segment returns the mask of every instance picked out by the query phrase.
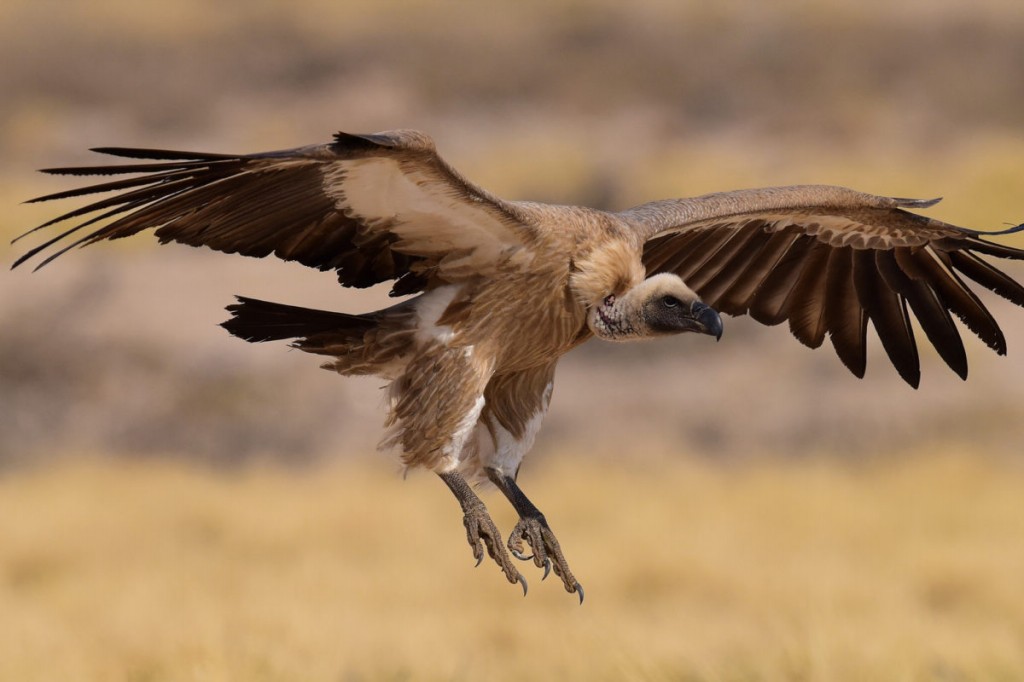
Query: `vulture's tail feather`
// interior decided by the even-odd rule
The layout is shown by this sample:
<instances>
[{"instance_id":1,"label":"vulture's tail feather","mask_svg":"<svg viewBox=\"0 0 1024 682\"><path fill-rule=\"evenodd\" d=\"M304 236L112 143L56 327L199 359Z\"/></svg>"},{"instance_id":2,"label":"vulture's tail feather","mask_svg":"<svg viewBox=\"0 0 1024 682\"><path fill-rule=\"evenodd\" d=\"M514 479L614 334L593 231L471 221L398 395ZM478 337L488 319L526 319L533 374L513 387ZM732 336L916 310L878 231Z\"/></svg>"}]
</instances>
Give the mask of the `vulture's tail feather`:
<instances>
[{"instance_id":1,"label":"vulture's tail feather","mask_svg":"<svg viewBox=\"0 0 1024 682\"><path fill-rule=\"evenodd\" d=\"M322 367L346 375L376 375L393 379L404 364L413 347L415 338L414 316L408 306L401 304L385 310L356 315L303 308L237 296L238 303L227 307L233 317L221 325L232 334L251 342L296 339L291 346L306 352L334 357Z\"/></svg>"},{"instance_id":2,"label":"vulture's tail feather","mask_svg":"<svg viewBox=\"0 0 1024 682\"><path fill-rule=\"evenodd\" d=\"M377 324L372 315L355 315L311 309L237 296L238 303L227 306L233 317L220 325L232 334L249 342L261 342L288 339L305 339L325 335L336 337L353 337L360 338Z\"/></svg>"}]
</instances>

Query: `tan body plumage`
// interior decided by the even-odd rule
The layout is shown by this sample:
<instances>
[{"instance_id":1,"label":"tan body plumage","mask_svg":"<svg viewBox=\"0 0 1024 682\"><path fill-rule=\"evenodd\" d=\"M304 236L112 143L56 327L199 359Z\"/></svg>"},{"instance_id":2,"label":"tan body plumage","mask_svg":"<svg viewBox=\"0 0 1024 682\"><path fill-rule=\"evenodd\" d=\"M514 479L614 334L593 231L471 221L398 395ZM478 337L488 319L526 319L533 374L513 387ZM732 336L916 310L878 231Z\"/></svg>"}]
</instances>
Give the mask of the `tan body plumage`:
<instances>
[{"instance_id":1,"label":"tan body plumage","mask_svg":"<svg viewBox=\"0 0 1024 682\"><path fill-rule=\"evenodd\" d=\"M466 480L491 480L510 500L522 517L507 545L519 559L527 542L537 566L554 569L570 592L581 592L545 519L515 484L519 465L532 444L550 400L558 357L593 336L617 342L692 331L721 336L719 312L749 315L766 324L787 323L800 342L815 348L829 338L842 362L858 377L866 367L866 326L870 319L898 373L916 387L920 371L911 313L949 367L966 378L966 356L954 316L998 353L1006 352L1001 330L961 275L1023 306L1024 288L975 254L1022 259L1024 252L989 241L979 233L906 212L935 202L877 197L833 186L801 186L746 190L649 203L621 213L502 200L467 182L439 157L429 137L410 130L369 135L338 134L332 144L243 156L129 149L97 150L156 163L48 170L73 175L134 173L140 176L41 197L38 201L109 191L117 193L39 227L81 215L98 214L26 253L16 265L89 225L102 225L46 257L44 264L73 246L155 229L160 239L260 257L270 254L336 273L341 285L362 287L393 279L393 295L415 295L385 310L360 314L332 313L240 298L225 328L250 342L291 338L300 349L332 358L325 366L342 374L374 374L391 382L387 444L399 447L406 465L434 469L457 495L475 556L483 558L482 543L510 580L526 583L512 564L496 529Z\"/></svg>"}]
</instances>

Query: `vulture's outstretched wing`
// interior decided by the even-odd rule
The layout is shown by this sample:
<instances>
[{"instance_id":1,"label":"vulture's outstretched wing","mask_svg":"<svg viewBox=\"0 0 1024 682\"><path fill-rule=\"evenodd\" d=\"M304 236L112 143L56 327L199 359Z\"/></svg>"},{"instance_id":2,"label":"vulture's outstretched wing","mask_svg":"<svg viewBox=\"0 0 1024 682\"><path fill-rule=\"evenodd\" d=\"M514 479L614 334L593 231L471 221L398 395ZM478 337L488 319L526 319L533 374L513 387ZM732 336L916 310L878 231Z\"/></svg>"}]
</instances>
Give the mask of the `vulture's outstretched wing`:
<instances>
[{"instance_id":1,"label":"vulture's outstretched wing","mask_svg":"<svg viewBox=\"0 0 1024 682\"><path fill-rule=\"evenodd\" d=\"M902 208L925 208L937 202L879 197L837 187L812 185L737 191L644 204L619 215L633 223L646 243L643 258L649 274L674 271L710 305L730 315L748 315L770 326L787 321L794 336L810 348L819 347L827 334L841 360L858 378L863 376L866 364L866 325L870 318L892 363L907 383L917 388L920 377L919 359L911 322L911 310L944 361L963 379L967 374L966 353L950 312L999 354L1005 354L1005 338L993 317L964 281L961 275L1023 307L1024 287L976 254L1024 260L1024 251L985 240L984 233L960 228L908 212ZM1004 234L1024 230L1021 226L990 234Z\"/></svg>"},{"instance_id":2,"label":"vulture's outstretched wing","mask_svg":"<svg viewBox=\"0 0 1024 682\"><path fill-rule=\"evenodd\" d=\"M172 241L255 257L272 255L323 270L335 269L343 286L364 287L397 278L392 293L397 295L417 292L437 282L451 282L529 260L534 233L510 205L466 181L438 156L430 137L412 130L365 135L338 133L332 143L270 153L231 155L104 147L93 151L124 157L157 161L152 163L48 169L43 172L70 175L138 175L133 177L39 197L31 201L45 201L113 191L117 194L61 215L26 234L75 217L92 216L19 257L14 266L50 249L40 267L75 246L128 236L153 227L161 243ZM91 228L76 239L67 239L87 227Z\"/></svg>"}]
</instances>

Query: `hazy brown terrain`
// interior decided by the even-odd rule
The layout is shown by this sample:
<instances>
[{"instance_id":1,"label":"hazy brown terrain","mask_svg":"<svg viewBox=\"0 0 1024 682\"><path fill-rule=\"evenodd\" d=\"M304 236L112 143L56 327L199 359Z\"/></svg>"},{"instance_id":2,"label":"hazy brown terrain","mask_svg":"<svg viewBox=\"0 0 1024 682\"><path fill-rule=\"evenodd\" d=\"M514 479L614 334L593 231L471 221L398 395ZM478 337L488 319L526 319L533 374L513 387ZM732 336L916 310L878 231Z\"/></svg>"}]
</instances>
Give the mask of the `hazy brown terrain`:
<instances>
[{"instance_id":1,"label":"hazy brown terrain","mask_svg":"<svg viewBox=\"0 0 1024 682\"><path fill-rule=\"evenodd\" d=\"M252 151L326 140L333 131L414 127L431 131L446 157L473 179L504 196L622 208L648 199L748 186L810 182L836 183L895 196L947 196L930 214L968 226L995 229L1021 219L1024 88L1024 11L1014 3L790 3L772 11L753 3L711 7L695 3L532 3L484 7L459 3L240 3L9 2L0 11L0 152L0 232L12 236L54 214L53 205L17 205L30 196L68 186L67 179L40 177L34 168L98 160L86 148L112 144ZM0 460L34 461L68 449L129 454L175 452L224 463L266 456L291 460L371 450L377 436L377 382L343 382L315 369L317 359L243 344L215 328L234 293L328 308L365 309L382 304L384 294L339 291L331 277L294 266L226 257L182 247L157 248L141 240L74 253L35 276L26 269L0 275ZM828 350L806 351L782 329L764 329L746 319L728 320L725 341L715 347L704 339L678 339L645 348L590 345L565 360L542 446L629 447L639 432L643 443L685 444L710 455L862 453L951 440L982 449L1014 449L1024 427L1016 412L1024 366L1017 357L1024 315L995 303L1010 340L1010 358L992 358L980 343L969 342L972 380L962 385L927 348L922 391L905 389L876 347L864 382L853 381ZM10 260L29 243L4 251Z\"/></svg>"},{"instance_id":2,"label":"hazy brown terrain","mask_svg":"<svg viewBox=\"0 0 1024 682\"><path fill-rule=\"evenodd\" d=\"M1008 338L1009 356L996 357L963 329L972 375L963 383L925 348L921 389L904 386L875 342L863 382L850 376L829 349L806 350L785 331L730 317L721 343L694 337L631 347L588 343L560 365L553 406L522 480L551 520L589 594L584 607L535 575L525 601L489 567L472 572L454 501L427 475L400 482L393 459L373 453L382 418L379 381L340 379L280 344L250 346L217 328L234 293L340 311L379 307L386 294L338 290L333 276L282 263L233 257L139 239L73 252L39 272L0 272L0 679L504 679L527 674L540 678L710 680L1012 680L1024 677L1024 533L1024 311L987 296ZM8 263L37 241L6 243L62 207L19 203L70 184L34 173L36 168L99 161L88 147L113 145L252 152L324 141L337 129L361 132L408 126L430 132L448 161L501 196L619 208L647 200L759 185L826 182L894 196L946 197L927 213L964 226L994 230L1024 219L1024 3L1001 0L810 2L394 2L96 2L5 0L0 9L0 259ZM489 497L501 528L513 525L502 503Z\"/></svg>"}]
</instances>

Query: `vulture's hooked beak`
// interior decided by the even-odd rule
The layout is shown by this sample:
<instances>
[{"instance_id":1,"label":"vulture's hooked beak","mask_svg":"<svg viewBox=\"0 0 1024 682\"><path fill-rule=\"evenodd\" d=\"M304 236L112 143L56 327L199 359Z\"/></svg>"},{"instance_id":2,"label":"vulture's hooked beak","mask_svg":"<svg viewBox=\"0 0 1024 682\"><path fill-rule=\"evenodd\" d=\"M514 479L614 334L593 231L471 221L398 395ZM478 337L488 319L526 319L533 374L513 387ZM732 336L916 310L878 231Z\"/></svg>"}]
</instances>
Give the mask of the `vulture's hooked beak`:
<instances>
[{"instance_id":1,"label":"vulture's hooked beak","mask_svg":"<svg viewBox=\"0 0 1024 682\"><path fill-rule=\"evenodd\" d=\"M719 341L723 332L723 323L717 311L700 301L695 301L691 306L691 316L697 322L700 332L713 336Z\"/></svg>"}]
</instances>

